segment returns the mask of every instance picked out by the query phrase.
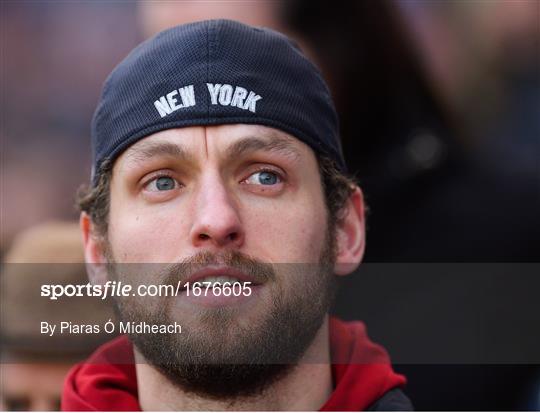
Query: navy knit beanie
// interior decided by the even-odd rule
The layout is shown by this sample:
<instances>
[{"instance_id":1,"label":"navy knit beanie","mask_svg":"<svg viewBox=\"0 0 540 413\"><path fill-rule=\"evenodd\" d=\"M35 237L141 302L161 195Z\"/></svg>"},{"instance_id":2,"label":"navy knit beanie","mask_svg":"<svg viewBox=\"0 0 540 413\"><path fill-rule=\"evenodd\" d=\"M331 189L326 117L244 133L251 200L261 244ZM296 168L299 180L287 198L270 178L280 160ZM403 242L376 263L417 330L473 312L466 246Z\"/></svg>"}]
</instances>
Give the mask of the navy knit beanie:
<instances>
[{"instance_id":1,"label":"navy knit beanie","mask_svg":"<svg viewBox=\"0 0 540 413\"><path fill-rule=\"evenodd\" d=\"M95 185L96 173L105 159L113 160L128 147L144 137L161 130L196 125L243 124L259 124L283 130L309 145L316 153L330 156L342 172L346 169L339 138L338 119L329 91L318 70L301 52L296 44L280 33L268 29L251 27L231 20L210 20L178 26L164 31L137 46L113 71L106 80L92 123L93 180Z\"/></svg>"}]
</instances>

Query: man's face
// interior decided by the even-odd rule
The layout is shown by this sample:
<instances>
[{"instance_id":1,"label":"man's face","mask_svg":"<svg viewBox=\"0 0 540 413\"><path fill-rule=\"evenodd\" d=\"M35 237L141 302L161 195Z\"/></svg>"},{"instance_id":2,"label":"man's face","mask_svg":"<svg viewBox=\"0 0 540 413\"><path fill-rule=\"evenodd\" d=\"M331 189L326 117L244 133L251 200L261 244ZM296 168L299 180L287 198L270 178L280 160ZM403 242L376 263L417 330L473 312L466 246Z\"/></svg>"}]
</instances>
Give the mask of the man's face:
<instances>
[{"instance_id":1,"label":"man's face","mask_svg":"<svg viewBox=\"0 0 540 413\"><path fill-rule=\"evenodd\" d=\"M209 127L193 127L168 130L149 136L130 147L116 160L111 187L109 239L113 255L118 262L167 263L178 262L199 252L233 250L247 254L267 263L317 263L325 240L326 211L317 162L313 152L307 145L285 133L268 127L249 125L224 125Z\"/></svg>"},{"instance_id":2,"label":"man's face","mask_svg":"<svg viewBox=\"0 0 540 413\"><path fill-rule=\"evenodd\" d=\"M196 392L217 397L229 397L257 392L286 369L287 364L298 360L315 336L327 312L333 290L333 231L327 227L327 214L317 161L312 150L300 141L278 130L255 125L226 125L165 130L147 137L128 148L116 161L112 176L107 255L116 265L112 276L124 282L155 284L195 281L215 283L223 276L232 283L251 281L250 296L217 296L211 291L196 297L184 290L178 297L137 297L118 301L118 307L122 318L127 321L159 323L178 321L182 326L182 333L177 335L133 335L132 339L141 353L174 382ZM125 263L140 263L138 271Z\"/></svg>"}]
</instances>

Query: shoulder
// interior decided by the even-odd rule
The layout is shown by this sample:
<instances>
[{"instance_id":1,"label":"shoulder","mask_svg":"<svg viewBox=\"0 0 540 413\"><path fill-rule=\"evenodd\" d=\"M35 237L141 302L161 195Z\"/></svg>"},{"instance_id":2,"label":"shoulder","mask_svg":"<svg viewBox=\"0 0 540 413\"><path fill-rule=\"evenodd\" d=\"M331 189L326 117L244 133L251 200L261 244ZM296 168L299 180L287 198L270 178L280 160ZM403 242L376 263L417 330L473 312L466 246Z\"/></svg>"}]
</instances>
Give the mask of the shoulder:
<instances>
[{"instance_id":1,"label":"shoulder","mask_svg":"<svg viewBox=\"0 0 540 413\"><path fill-rule=\"evenodd\" d=\"M367 411L413 411L414 409L412 403L402 390L398 388L394 388L387 392L380 398L367 408Z\"/></svg>"}]
</instances>

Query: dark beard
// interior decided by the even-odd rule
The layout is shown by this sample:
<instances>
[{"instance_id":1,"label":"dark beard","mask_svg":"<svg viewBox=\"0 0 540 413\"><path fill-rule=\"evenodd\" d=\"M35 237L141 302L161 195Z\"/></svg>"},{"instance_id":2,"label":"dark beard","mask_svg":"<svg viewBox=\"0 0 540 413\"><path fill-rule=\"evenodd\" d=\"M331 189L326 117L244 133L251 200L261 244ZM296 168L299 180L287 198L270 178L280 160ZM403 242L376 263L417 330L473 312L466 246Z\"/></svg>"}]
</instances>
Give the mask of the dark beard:
<instances>
[{"instance_id":1,"label":"dark beard","mask_svg":"<svg viewBox=\"0 0 540 413\"><path fill-rule=\"evenodd\" d=\"M221 400L231 400L258 395L293 369L314 339L321 326L335 294L336 284L332 271L334 260L334 245L328 238L318 264L279 264L290 268L295 265L298 274L309 274L309 278L298 276L297 285L288 292L275 291L271 306L265 312L265 317L254 325L242 326L235 323L234 311L226 308L209 309L201 313L200 320L201 332L183 330L181 334L130 334L130 339L148 362L154 366L172 383L184 391L206 398ZM144 321L149 324L171 324L175 321L170 317L170 300L154 309L131 299L116 299L115 307L121 321L138 323ZM263 263L233 251L221 256L220 262L248 273L266 274L268 279L277 279L271 265ZM203 253L185 262L207 265L216 262L216 255ZM118 273L113 264L111 276L122 281L128 280ZM164 277L170 281L175 278L174 273Z\"/></svg>"}]
</instances>

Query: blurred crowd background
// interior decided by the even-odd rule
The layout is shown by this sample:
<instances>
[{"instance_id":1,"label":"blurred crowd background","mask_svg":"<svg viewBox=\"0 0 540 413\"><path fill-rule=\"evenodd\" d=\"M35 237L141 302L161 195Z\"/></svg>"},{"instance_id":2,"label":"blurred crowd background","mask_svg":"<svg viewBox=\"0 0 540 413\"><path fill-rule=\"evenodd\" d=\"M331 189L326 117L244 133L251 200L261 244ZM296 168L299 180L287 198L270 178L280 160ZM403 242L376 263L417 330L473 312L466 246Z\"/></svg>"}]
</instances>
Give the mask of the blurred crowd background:
<instances>
[{"instance_id":1,"label":"blurred crowd background","mask_svg":"<svg viewBox=\"0 0 540 413\"><path fill-rule=\"evenodd\" d=\"M373 263L538 263L540 247L540 2L536 0L373 0L333 2L320 0L224 1L1 1L1 182L0 251L5 258L19 233L49 220L77 220L73 197L80 184L88 182L90 171L90 121L104 80L117 63L140 41L172 25L211 18L230 18L250 24L275 28L294 38L321 69L330 86L340 115L342 138L347 162L363 188L369 208L366 261ZM537 365L424 365L404 364L395 367L409 376L408 392L418 410L486 410L540 409L540 370ZM539 324L532 325L531 332L540 330Z\"/></svg>"}]
</instances>

